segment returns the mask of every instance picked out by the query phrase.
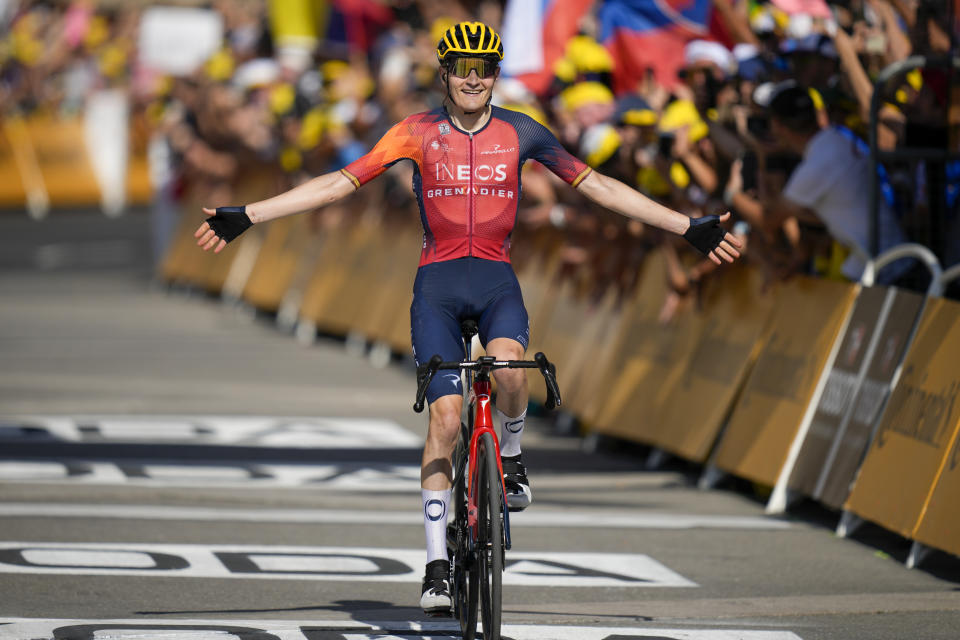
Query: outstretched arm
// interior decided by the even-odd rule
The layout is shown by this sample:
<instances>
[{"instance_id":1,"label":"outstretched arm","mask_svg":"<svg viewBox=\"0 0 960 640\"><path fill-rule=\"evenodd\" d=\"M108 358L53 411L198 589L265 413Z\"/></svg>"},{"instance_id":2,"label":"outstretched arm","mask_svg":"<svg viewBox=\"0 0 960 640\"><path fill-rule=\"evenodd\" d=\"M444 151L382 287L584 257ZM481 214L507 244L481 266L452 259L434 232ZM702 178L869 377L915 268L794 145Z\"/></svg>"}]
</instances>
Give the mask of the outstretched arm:
<instances>
[{"instance_id":1,"label":"outstretched arm","mask_svg":"<svg viewBox=\"0 0 960 640\"><path fill-rule=\"evenodd\" d=\"M700 235L694 228L700 226L689 217L659 204L617 180L593 171L576 186L578 190L593 201L602 206L625 216L685 237L697 246L692 235ZM721 241L712 249L703 251L714 262L719 265L723 261L732 262L739 257L740 243L732 234L718 232ZM724 223L731 215L727 212L717 220Z\"/></svg>"},{"instance_id":2,"label":"outstretched arm","mask_svg":"<svg viewBox=\"0 0 960 640\"><path fill-rule=\"evenodd\" d=\"M246 226L271 220L285 216L312 210L329 204L354 192L355 187L352 181L340 172L331 172L312 179L298 186L271 198L246 205L244 212L232 212L225 215L236 216L246 216L249 222ZM198 239L197 244L206 251L214 247L214 253L220 253L232 237L224 237L205 220L194 234ZM203 210L208 216L223 215L214 209L204 208Z\"/></svg>"}]
</instances>

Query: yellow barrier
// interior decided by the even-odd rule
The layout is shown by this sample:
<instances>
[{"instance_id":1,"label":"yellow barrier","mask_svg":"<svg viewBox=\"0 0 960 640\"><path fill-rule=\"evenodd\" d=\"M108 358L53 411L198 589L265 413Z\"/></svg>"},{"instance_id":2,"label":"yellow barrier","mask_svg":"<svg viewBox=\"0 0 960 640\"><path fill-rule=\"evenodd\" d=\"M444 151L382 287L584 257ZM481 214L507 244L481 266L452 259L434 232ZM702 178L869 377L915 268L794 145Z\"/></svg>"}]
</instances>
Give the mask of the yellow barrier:
<instances>
[{"instance_id":1,"label":"yellow barrier","mask_svg":"<svg viewBox=\"0 0 960 640\"><path fill-rule=\"evenodd\" d=\"M680 379L666 399L657 420L661 427L653 440L657 446L689 460L705 462L765 340L775 300L773 293L763 290L763 276L761 271L744 266L730 266L709 282L709 288L704 294L703 329Z\"/></svg>"},{"instance_id":2,"label":"yellow barrier","mask_svg":"<svg viewBox=\"0 0 960 640\"><path fill-rule=\"evenodd\" d=\"M657 437L661 427L658 417L670 392L679 380L695 347L702 324L702 317L692 309L682 310L670 323L664 324L658 319L666 292L666 273L663 255L656 251L648 257L641 278L635 310L627 328L628 334L621 347L622 354L613 365L616 375L604 406L597 419L597 428L599 432L645 443L652 443Z\"/></svg>"},{"instance_id":3,"label":"yellow barrier","mask_svg":"<svg viewBox=\"0 0 960 640\"><path fill-rule=\"evenodd\" d=\"M532 354L543 350L549 359L556 356L544 347L547 341L548 324L557 300L558 277L561 266L560 248L563 238L551 231L547 231L524 243L519 242L514 244L522 248L518 253L519 260L515 262L516 274L521 287L522 295L528 316L531 333L528 353ZM540 374L531 370L528 374L528 380L531 397L541 403L547 399ZM561 387L561 397L567 387L564 377L566 372L558 370L558 383ZM539 253L533 253L535 247L539 248Z\"/></svg>"},{"instance_id":4,"label":"yellow barrier","mask_svg":"<svg viewBox=\"0 0 960 640\"><path fill-rule=\"evenodd\" d=\"M372 245L370 236L374 229L368 223L347 217L339 227L330 229L328 238L310 282L305 292L300 312L300 318L311 322L324 331L344 335L351 330L352 309L351 302L352 277L360 262L366 258L366 252Z\"/></svg>"},{"instance_id":5,"label":"yellow barrier","mask_svg":"<svg viewBox=\"0 0 960 640\"><path fill-rule=\"evenodd\" d=\"M747 479L772 486L777 478L831 351L853 302L856 292L856 285L800 277L780 285L771 321L772 331L754 367L717 448L714 463L719 469Z\"/></svg>"},{"instance_id":6,"label":"yellow barrier","mask_svg":"<svg viewBox=\"0 0 960 640\"><path fill-rule=\"evenodd\" d=\"M401 212L390 212L382 222L381 232L385 240L380 247L379 268L368 292L369 304L355 321L355 329L372 341L387 343L393 351L405 354L411 353L409 325L409 308L412 301L413 282L419 261L422 238L422 231L418 220L411 220Z\"/></svg>"},{"instance_id":7,"label":"yellow barrier","mask_svg":"<svg viewBox=\"0 0 960 640\"><path fill-rule=\"evenodd\" d=\"M251 272L243 286L242 299L259 309L267 311L278 311L286 294L292 285L309 243L321 243L319 235L311 230L311 217L306 215L278 219L268 224L264 241Z\"/></svg>"},{"instance_id":8,"label":"yellow barrier","mask_svg":"<svg viewBox=\"0 0 960 640\"><path fill-rule=\"evenodd\" d=\"M865 459L845 508L859 516L907 537L916 535L917 539L934 546L956 550L960 537L954 535L952 541L943 538L947 532L956 532L959 520L956 501L943 502L956 494L956 458L955 451L960 423L960 370L957 366L957 356L960 352L960 303L937 299L929 301L921 319L916 337L905 359L901 376L880 421L875 439Z\"/></svg>"},{"instance_id":9,"label":"yellow barrier","mask_svg":"<svg viewBox=\"0 0 960 640\"><path fill-rule=\"evenodd\" d=\"M925 511L912 537L919 542L960 556L960 515L957 508L960 503L960 422L958 422L952 449L946 460L945 467L934 488Z\"/></svg>"},{"instance_id":10,"label":"yellow barrier","mask_svg":"<svg viewBox=\"0 0 960 640\"><path fill-rule=\"evenodd\" d=\"M0 143L0 207L22 207L33 194L43 193L51 206L98 206L101 201L101 194L84 140L84 124L81 116L59 118L47 115L35 115L25 119L15 115L4 118ZM149 202L152 196L145 150L133 147L129 159L127 185L127 203L142 204Z\"/></svg>"},{"instance_id":11,"label":"yellow barrier","mask_svg":"<svg viewBox=\"0 0 960 640\"><path fill-rule=\"evenodd\" d=\"M165 281L197 286L212 294L222 293L232 271L236 270L239 257L245 268L234 279L230 293L239 298L270 225L256 225L234 242L230 243L218 255L211 250L206 252L197 247L193 234L206 217L201 208L210 204L201 201L201 195L192 190L186 196L177 233L160 267L161 276ZM235 195L236 201L249 202L260 199L270 183L270 175L252 170L238 183L243 186L237 189Z\"/></svg>"}]
</instances>

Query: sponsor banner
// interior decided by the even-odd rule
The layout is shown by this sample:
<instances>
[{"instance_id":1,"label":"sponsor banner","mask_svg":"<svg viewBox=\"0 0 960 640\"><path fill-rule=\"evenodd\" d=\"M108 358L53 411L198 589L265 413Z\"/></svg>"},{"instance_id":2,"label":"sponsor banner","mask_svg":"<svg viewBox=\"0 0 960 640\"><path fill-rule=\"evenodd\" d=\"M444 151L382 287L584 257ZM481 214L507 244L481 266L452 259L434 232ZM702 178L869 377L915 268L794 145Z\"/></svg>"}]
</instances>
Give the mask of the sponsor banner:
<instances>
[{"instance_id":1,"label":"sponsor banner","mask_svg":"<svg viewBox=\"0 0 960 640\"><path fill-rule=\"evenodd\" d=\"M845 508L860 516L906 537L911 537L922 528L921 518L932 503L932 492L945 471L949 471L942 496L951 495L949 484L955 476L949 466L953 464L960 416L960 369L957 365L957 356L960 352L960 303L942 299L931 299L922 315L916 337L907 354L900 377L880 420L874 440L867 454ZM946 503L947 514L942 513L943 504L938 499L932 519L923 528L925 539L944 542L940 536L947 531L957 532L957 503ZM951 546L955 549L958 538L955 534Z\"/></svg>"},{"instance_id":2,"label":"sponsor banner","mask_svg":"<svg viewBox=\"0 0 960 640\"><path fill-rule=\"evenodd\" d=\"M130 575L163 577L320 580L342 580L369 582L420 582L426 559L426 550L335 547L161 544L0 542L0 573L63 575ZM591 587L694 587L699 586L647 556L638 554L572 553L511 553L505 560L503 583L508 586Z\"/></svg>"},{"instance_id":3,"label":"sponsor banner","mask_svg":"<svg viewBox=\"0 0 960 640\"><path fill-rule=\"evenodd\" d=\"M87 443L152 443L198 445L221 445L253 447L316 448L321 449L352 448L378 449L389 448L420 448L423 443L422 438L390 420L355 418L190 416L84 416L78 417L26 416L0 419L0 441L13 439L38 442L45 439Z\"/></svg>"},{"instance_id":4,"label":"sponsor banner","mask_svg":"<svg viewBox=\"0 0 960 640\"><path fill-rule=\"evenodd\" d=\"M813 398L822 374L849 313L857 291L857 285L799 277L781 285L771 322L771 332L759 356L718 445L714 463L718 468L744 478L772 486L776 481L796 433Z\"/></svg>"},{"instance_id":5,"label":"sponsor banner","mask_svg":"<svg viewBox=\"0 0 960 640\"><path fill-rule=\"evenodd\" d=\"M840 509L849 494L850 488L872 438L875 425L888 398L895 371L902 361L924 302L924 296L906 290L872 287L863 290L859 296L843 341L802 447L788 486L815 498L835 509Z\"/></svg>"},{"instance_id":6,"label":"sponsor banner","mask_svg":"<svg viewBox=\"0 0 960 640\"><path fill-rule=\"evenodd\" d=\"M81 504L17 503L0 503L0 517L100 518L117 519L276 523L359 524L397 524L422 526L424 518L418 510L393 511L377 510L211 508L205 507L118 504ZM566 511L551 512L539 509L510 519L514 528L540 527L559 528L573 528L684 529L702 528L748 530L784 530L792 528L790 524L780 520L758 517L664 513L629 514L620 512L586 511L576 512Z\"/></svg>"},{"instance_id":7,"label":"sponsor banner","mask_svg":"<svg viewBox=\"0 0 960 640\"><path fill-rule=\"evenodd\" d=\"M142 617L135 619L105 619L95 620L0 618L0 639L47 638L86 640L109 637L119 640L158 637L174 640L205 637L274 640L419 640L438 638L461 637L459 625L453 620L419 622L415 621L373 622L346 620L322 620L292 621L288 620L198 619L153 620ZM802 640L792 632L779 630L689 629L618 627L585 627L579 626L502 624L501 631L504 640L651 640Z\"/></svg>"},{"instance_id":8,"label":"sponsor banner","mask_svg":"<svg viewBox=\"0 0 960 640\"><path fill-rule=\"evenodd\" d=\"M704 317L703 329L677 385L671 391L657 420L663 425L654 440L656 445L689 460L704 462L708 456L736 397L744 382L769 326L769 321L776 297L769 291L764 291L764 277L760 270L738 265L724 270L703 295Z\"/></svg>"},{"instance_id":9,"label":"sponsor banner","mask_svg":"<svg viewBox=\"0 0 960 640\"><path fill-rule=\"evenodd\" d=\"M130 485L160 487L236 488L248 489L267 488L308 489L314 491L325 489L355 491L420 493L420 467L412 465L369 464L301 465L253 464L249 463L187 464L182 465L131 461L122 463L75 461L0 461L0 482L42 484Z\"/></svg>"},{"instance_id":10,"label":"sponsor banner","mask_svg":"<svg viewBox=\"0 0 960 640\"><path fill-rule=\"evenodd\" d=\"M801 491L806 495L813 494L825 460L857 393L861 380L861 372L867 366L869 352L889 313L889 304L885 304L893 291L882 287L862 289L855 302L847 328L842 336L838 354L828 374L824 389L805 435L802 444L789 481L789 487Z\"/></svg>"}]
</instances>

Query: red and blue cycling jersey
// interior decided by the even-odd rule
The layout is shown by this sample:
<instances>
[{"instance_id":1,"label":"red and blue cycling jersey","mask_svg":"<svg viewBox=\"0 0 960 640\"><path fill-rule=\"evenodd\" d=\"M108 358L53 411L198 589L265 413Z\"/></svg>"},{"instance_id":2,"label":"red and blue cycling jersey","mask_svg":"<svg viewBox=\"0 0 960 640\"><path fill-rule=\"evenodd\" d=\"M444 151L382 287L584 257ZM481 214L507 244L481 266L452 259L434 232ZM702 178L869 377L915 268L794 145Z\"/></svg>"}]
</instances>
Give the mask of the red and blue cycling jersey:
<instances>
[{"instance_id":1,"label":"red and blue cycling jersey","mask_svg":"<svg viewBox=\"0 0 960 640\"><path fill-rule=\"evenodd\" d=\"M515 224L521 190L520 169L528 158L537 160L574 188L591 172L590 167L565 150L549 130L525 114L493 106L489 123L471 135L456 128L443 107L412 115L392 127L368 153L340 171L358 188L401 160L411 160L415 166L413 185L419 205L424 234L420 266L467 257L473 257L509 263L511 233Z\"/></svg>"}]
</instances>

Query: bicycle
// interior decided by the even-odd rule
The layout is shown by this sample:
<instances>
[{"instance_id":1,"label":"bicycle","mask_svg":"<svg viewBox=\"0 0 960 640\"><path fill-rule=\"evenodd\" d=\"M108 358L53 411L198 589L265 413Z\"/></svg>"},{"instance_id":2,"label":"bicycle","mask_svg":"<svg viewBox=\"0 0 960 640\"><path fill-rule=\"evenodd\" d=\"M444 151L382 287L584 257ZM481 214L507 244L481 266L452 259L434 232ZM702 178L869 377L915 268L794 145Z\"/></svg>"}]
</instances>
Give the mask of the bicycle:
<instances>
[{"instance_id":1,"label":"bicycle","mask_svg":"<svg viewBox=\"0 0 960 640\"><path fill-rule=\"evenodd\" d=\"M561 404L554 367L540 351L531 360L499 361L489 355L471 361L471 342L477 331L476 321L466 319L461 326L465 357L463 362L443 362L438 354L418 369L418 388L414 411L422 413L427 388L438 370L456 370L466 373L467 381L463 386L467 402L467 424L462 422L458 441L453 457L454 482L451 497L454 519L448 526L447 539L451 571L450 579L453 614L459 621L463 640L475 640L479 604L484 640L500 640L502 581L506 550L511 548L509 514L498 440L492 423L490 372L503 368L537 368L544 377L547 390L545 406L549 411Z\"/></svg>"}]
</instances>

